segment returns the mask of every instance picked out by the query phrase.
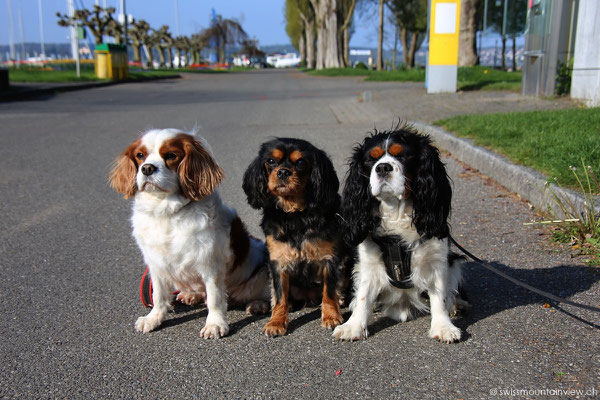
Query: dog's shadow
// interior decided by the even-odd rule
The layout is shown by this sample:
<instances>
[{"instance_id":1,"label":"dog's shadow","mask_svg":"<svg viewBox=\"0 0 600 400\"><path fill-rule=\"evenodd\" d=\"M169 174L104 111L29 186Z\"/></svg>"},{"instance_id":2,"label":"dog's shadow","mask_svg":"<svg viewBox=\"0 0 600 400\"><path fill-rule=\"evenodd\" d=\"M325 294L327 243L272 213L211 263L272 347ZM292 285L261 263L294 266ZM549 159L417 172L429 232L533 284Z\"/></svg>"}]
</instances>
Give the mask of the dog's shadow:
<instances>
[{"instance_id":1,"label":"dog's shadow","mask_svg":"<svg viewBox=\"0 0 600 400\"><path fill-rule=\"evenodd\" d=\"M465 280L464 287L471 307L460 314L453 322L464 332L461 341L469 340L468 328L477 322L501 312L522 306L537 304L542 312L543 305L547 303L553 308L587 325L600 330L600 325L578 315L582 311L566 304L564 308L554 302L504 279L474 262L465 262L463 271ZM600 280L600 271L594 268L580 265L561 265L549 268L529 269L516 269L500 263L492 262L491 264L502 272L532 286L560 297L568 299L576 294L589 290L594 284ZM381 331L401 323L392 319L378 315L369 323L369 334L373 335ZM429 314L420 314L416 318L430 318ZM344 315L344 322L348 319L351 313L347 311Z\"/></svg>"},{"instance_id":2,"label":"dog's shadow","mask_svg":"<svg viewBox=\"0 0 600 400\"><path fill-rule=\"evenodd\" d=\"M506 280L475 262L468 262L464 264L465 289L472 307L462 317L456 320L456 325L466 331L469 326L498 313L521 306L538 304L542 313L542 306L547 303L552 307L600 331L600 325L579 316L583 312L587 312L568 305L564 309L555 302ZM589 290L594 284L600 280L600 270L590 267L579 265L561 265L548 268L522 269L512 268L504 264L496 262L489 263L505 274L539 289L559 297L568 299L577 294Z\"/></svg>"},{"instance_id":3,"label":"dog's shadow","mask_svg":"<svg viewBox=\"0 0 600 400\"><path fill-rule=\"evenodd\" d=\"M190 306L176 302L173 304L173 310L157 330L167 329L173 327L202 318L206 318L208 314L208 310L205 304ZM262 319L267 318L270 314L267 313L263 314L246 315L241 319L230 324L229 327L229 335L234 334L249 325ZM230 306L227 311L238 310L243 310L243 308L234 306Z\"/></svg>"}]
</instances>

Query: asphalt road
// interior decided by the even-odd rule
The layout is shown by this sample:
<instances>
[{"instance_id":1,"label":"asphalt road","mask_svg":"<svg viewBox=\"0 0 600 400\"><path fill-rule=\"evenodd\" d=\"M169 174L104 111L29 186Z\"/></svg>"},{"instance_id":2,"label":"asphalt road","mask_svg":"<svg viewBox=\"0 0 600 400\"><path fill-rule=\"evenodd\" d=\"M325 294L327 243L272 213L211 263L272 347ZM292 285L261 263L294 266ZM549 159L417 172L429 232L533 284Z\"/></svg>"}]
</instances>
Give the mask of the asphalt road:
<instances>
[{"instance_id":1,"label":"asphalt road","mask_svg":"<svg viewBox=\"0 0 600 400\"><path fill-rule=\"evenodd\" d=\"M353 79L312 78L293 71L264 71L247 73L186 75L183 79L129 84L68 93L32 101L0 104L0 398L465 398L574 398L600 392L600 316L571 308L543 308L545 300L468 263L466 288L474 308L456 323L465 333L465 340L448 346L427 338L428 315L400 325L375 315L366 342L338 343L321 327L318 308L293 312L288 335L270 340L261 334L268 317L248 317L240 310L229 310L230 336L214 342L198 338L206 316L205 308L181 308L170 314L162 329L145 335L134 332L133 322L148 311L139 302L138 284L145 265L129 231L130 204L109 188L105 178L113 158L147 127L197 129L209 142L228 177L219 190L225 200L236 208L253 233L259 235L258 214L247 205L241 189L241 175L263 141L273 136L305 137L331 155L341 178L346 172L345 162L355 142L375 126L382 130L392 125L394 116L430 121L439 116L476 110L484 101L495 110L559 107L561 103L527 100L496 92L427 97L419 84L369 83ZM564 297L598 306L600 270L579 265L564 249L551 245L546 231L522 224L535 217L526 203L447 155L445 160L454 182L453 234L470 249L519 279ZM557 392L572 389L584 392Z\"/></svg>"}]
</instances>

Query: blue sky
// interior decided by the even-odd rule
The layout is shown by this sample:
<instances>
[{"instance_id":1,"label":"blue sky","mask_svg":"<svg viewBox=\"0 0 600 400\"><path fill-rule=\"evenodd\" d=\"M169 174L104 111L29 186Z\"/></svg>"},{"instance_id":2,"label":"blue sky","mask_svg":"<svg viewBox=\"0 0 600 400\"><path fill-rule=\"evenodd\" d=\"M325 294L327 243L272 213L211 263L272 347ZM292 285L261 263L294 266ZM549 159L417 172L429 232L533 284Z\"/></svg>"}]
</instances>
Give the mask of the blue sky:
<instances>
[{"instance_id":1,"label":"blue sky","mask_svg":"<svg viewBox=\"0 0 600 400\"><path fill-rule=\"evenodd\" d=\"M216 12L227 18L237 18L251 37L257 38L262 45L290 43L285 31L283 11L284 0L177 0L179 11L179 24L181 34L192 34L209 25L210 10L214 7ZM172 34L175 34L175 0L126 0L127 13L137 18L145 19L154 27L159 27L164 24L170 25ZM18 16L20 8L22 10L25 42L40 42L38 12L38 0L9 0L11 2L14 22L14 42L19 43L21 39ZM67 0L43 0L43 10L45 42L67 42L67 29L57 25L56 11L67 13ZM357 21L357 29L351 43L355 46L376 46L376 24L364 16ZM0 44L9 44L9 28L6 0L0 3ZM76 8L80 8L79 4L83 3L84 7L91 8L96 0L75 0ZM107 5L119 9L120 0L100 0L100 6L106 1Z\"/></svg>"}]
</instances>

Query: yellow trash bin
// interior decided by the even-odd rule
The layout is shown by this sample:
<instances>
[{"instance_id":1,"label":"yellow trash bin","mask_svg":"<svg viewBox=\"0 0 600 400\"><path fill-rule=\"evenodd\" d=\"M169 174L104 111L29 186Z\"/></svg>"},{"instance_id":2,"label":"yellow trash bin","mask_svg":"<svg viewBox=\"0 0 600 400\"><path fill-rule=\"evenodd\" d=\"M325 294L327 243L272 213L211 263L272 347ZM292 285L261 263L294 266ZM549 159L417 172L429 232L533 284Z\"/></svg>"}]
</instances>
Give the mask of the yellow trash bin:
<instances>
[{"instance_id":1,"label":"yellow trash bin","mask_svg":"<svg viewBox=\"0 0 600 400\"><path fill-rule=\"evenodd\" d=\"M98 45L95 49L95 75L100 79L125 80L128 76L128 58L125 46L105 43Z\"/></svg>"}]
</instances>

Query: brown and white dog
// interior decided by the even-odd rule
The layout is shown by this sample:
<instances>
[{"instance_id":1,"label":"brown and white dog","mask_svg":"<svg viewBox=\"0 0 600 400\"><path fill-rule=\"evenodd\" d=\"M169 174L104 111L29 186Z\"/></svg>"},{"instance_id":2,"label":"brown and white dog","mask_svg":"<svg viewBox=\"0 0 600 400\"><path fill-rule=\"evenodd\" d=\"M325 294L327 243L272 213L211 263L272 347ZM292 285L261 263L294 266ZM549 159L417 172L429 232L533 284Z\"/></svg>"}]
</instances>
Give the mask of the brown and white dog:
<instances>
[{"instance_id":1,"label":"brown and white dog","mask_svg":"<svg viewBox=\"0 0 600 400\"><path fill-rule=\"evenodd\" d=\"M224 172L216 162L206 141L202 138L173 129L150 130L132 144L116 159L109 178L111 186L126 198L134 197L132 224L134 237L149 268L153 283L153 309L147 316L138 318L134 329L146 333L160 326L170 305L172 288L182 291L176 299L188 304L196 304L205 300L208 308L206 323L200 334L205 338L218 338L227 334L229 329L226 319L227 302L247 305L246 310L251 313L268 312L270 295L269 275L265 262L265 243L250 236L235 210L223 203L216 189L224 177Z\"/></svg>"}]
</instances>

